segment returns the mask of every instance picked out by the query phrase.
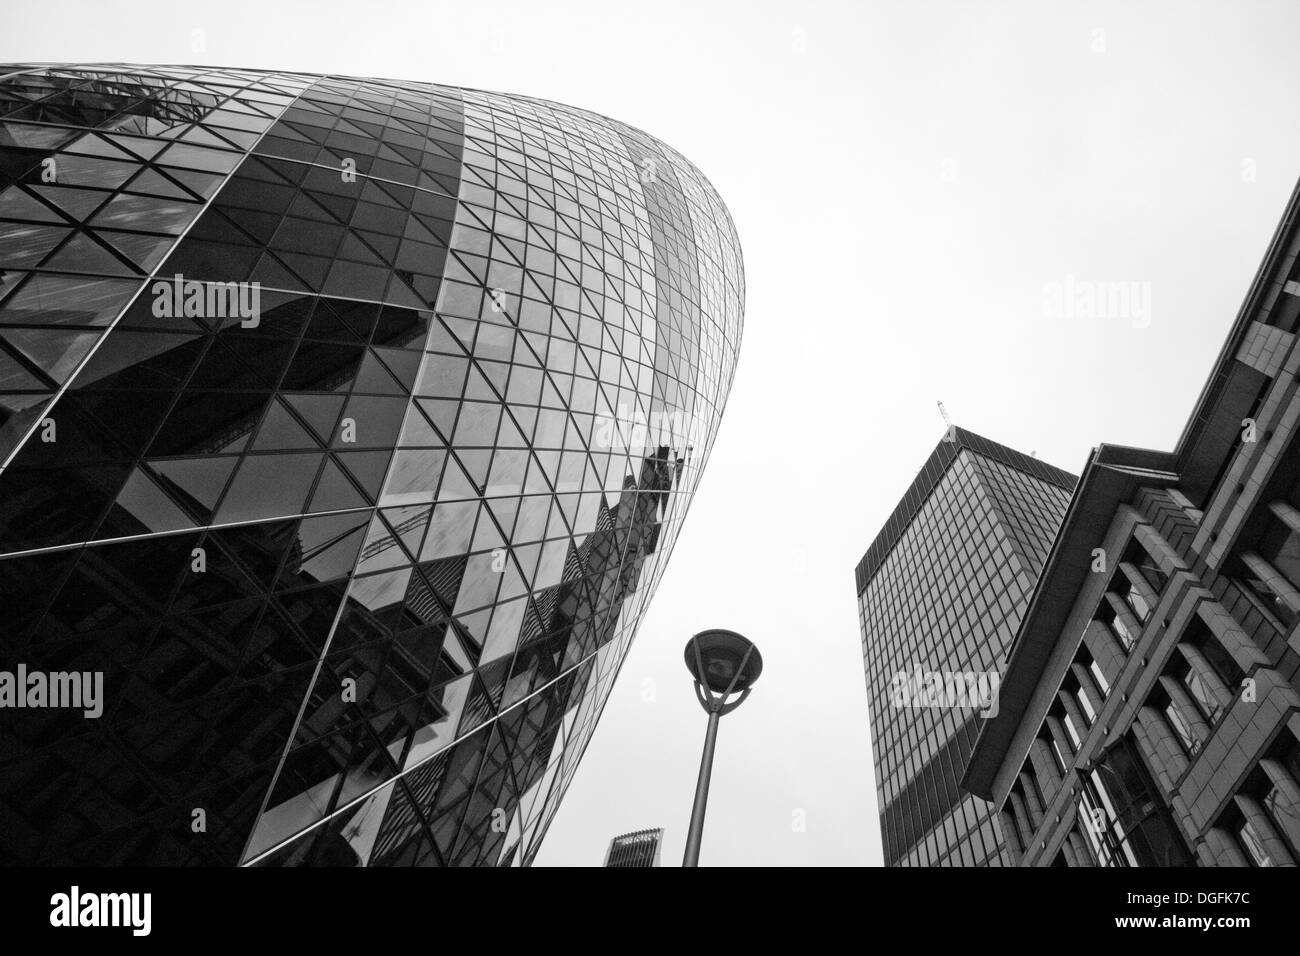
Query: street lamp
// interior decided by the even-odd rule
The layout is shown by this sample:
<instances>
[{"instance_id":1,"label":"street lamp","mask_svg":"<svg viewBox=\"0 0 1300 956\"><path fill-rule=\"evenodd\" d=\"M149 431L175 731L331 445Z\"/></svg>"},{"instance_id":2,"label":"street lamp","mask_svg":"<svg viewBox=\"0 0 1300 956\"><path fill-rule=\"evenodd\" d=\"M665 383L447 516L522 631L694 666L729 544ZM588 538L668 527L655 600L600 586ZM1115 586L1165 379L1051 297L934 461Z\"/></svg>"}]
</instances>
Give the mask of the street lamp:
<instances>
[{"instance_id":1,"label":"street lamp","mask_svg":"<svg viewBox=\"0 0 1300 956\"><path fill-rule=\"evenodd\" d=\"M698 633L688 641L685 650L686 665L695 680L696 697L709 716L707 731L683 863L683 867L697 867L698 863L713 758L719 721L721 716L732 711L746 699L762 670L762 658L754 644L736 632L720 629L712 629Z\"/></svg>"}]
</instances>

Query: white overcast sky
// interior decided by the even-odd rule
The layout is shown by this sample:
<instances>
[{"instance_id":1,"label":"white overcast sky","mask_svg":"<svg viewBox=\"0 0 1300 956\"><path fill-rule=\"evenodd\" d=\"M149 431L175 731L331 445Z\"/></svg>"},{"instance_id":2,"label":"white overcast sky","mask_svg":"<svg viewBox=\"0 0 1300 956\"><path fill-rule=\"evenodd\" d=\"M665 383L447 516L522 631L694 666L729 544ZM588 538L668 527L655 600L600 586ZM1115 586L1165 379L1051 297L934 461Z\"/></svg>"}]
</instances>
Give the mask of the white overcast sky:
<instances>
[{"instance_id":1,"label":"white overcast sky","mask_svg":"<svg viewBox=\"0 0 1300 956\"><path fill-rule=\"evenodd\" d=\"M1299 174L1300 3L1290 2L879 2L749 2L570 0L542 3L225 0L221 3L66 1L6 5L0 60L196 63L412 79L545 97L610 115L669 142L704 170L731 209L743 244L748 282L744 345L721 433L683 533L586 756L538 858L539 865L600 865L610 836L642 827L666 827L663 863L679 864L705 725L681 659L685 639L704 627L730 627L750 636L763 651L766 671L747 704L723 720L702 857L703 864L879 864L880 850L852 569L943 432L935 402L942 399L956 423L1075 472L1098 441L1172 449ZM1045 315L1048 289L1072 281L1149 283L1151 322ZM193 30L204 30L205 50L192 50Z\"/></svg>"}]
</instances>

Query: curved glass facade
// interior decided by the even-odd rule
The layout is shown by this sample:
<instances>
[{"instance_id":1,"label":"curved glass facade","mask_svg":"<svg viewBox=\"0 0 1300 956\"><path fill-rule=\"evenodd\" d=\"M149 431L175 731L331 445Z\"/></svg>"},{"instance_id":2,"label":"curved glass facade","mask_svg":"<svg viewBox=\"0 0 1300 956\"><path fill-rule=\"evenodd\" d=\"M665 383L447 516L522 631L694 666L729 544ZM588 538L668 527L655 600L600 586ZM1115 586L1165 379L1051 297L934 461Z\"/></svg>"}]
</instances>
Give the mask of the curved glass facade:
<instances>
[{"instance_id":1,"label":"curved glass facade","mask_svg":"<svg viewBox=\"0 0 1300 956\"><path fill-rule=\"evenodd\" d=\"M725 207L702 175L672 148L618 122L550 102L425 84L204 68L9 66L0 68L0 646L6 673L103 679L99 716L28 694L0 715L0 848L7 862L259 865L518 865L530 862L581 756L673 544L717 431L741 339L744 281L738 241Z\"/></svg>"}]
</instances>

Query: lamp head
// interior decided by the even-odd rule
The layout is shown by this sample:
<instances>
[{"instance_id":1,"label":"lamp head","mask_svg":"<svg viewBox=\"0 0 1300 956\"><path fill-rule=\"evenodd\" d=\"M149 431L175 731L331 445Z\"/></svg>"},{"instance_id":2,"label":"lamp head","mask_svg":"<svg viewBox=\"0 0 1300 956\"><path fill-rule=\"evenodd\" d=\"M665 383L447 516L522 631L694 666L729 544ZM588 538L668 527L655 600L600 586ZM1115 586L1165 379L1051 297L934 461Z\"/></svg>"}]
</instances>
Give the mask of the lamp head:
<instances>
[{"instance_id":1,"label":"lamp head","mask_svg":"<svg viewBox=\"0 0 1300 956\"><path fill-rule=\"evenodd\" d=\"M704 685L713 693L724 694L730 691L738 693L746 691L755 683L762 671L762 659L758 650L748 639L733 631L722 629L709 629L692 636L685 649L685 663L697 682Z\"/></svg>"}]
</instances>

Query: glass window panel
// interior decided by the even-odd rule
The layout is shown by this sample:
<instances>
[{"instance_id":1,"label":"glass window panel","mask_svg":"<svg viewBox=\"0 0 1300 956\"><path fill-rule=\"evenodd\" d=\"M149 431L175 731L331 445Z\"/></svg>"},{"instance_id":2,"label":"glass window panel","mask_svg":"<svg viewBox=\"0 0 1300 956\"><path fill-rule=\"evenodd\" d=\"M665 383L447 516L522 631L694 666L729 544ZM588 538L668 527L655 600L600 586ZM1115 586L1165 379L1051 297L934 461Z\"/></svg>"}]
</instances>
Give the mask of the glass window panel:
<instances>
[{"instance_id":1,"label":"glass window panel","mask_svg":"<svg viewBox=\"0 0 1300 956\"><path fill-rule=\"evenodd\" d=\"M1182 682L1208 722L1212 725L1217 722L1223 711L1222 706L1200 675L1193 669L1189 669L1182 678Z\"/></svg>"},{"instance_id":2,"label":"glass window panel","mask_svg":"<svg viewBox=\"0 0 1300 956\"><path fill-rule=\"evenodd\" d=\"M1176 705L1172 701L1164 707L1165 716L1184 749L1190 755L1194 755L1200 751L1201 742L1194 732L1190 724Z\"/></svg>"},{"instance_id":3,"label":"glass window panel","mask_svg":"<svg viewBox=\"0 0 1300 956\"><path fill-rule=\"evenodd\" d=\"M201 209L200 204L161 197L118 194L91 221L91 225L97 227L113 227L173 235L178 235L191 223Z\"/></svg>"},{"instance_id":4,"label":"glass window panel","mask_svg":"<svg viewBox=\"0 0 1300 956\"><path fill-rule=\"evenodd\" d=\"M98 332L79 332L70 330L13 328L0 332L0 338L27 358L56 383L63 384L102 335Z\"/></svg>"},{"instance_id":5,"label":"glass window panel","mask_svg":"<svg viewBox=\"0 0 1300 956\"><path fill-rule=\"evenodd\" d=\"M159 165L209 172L226 173L233 169L243 157L241 153L209 148L185 143L176 143L159 155L156 161Z\"/></svg>"},{"instance_id":6,"label":"glass window panel","mask_svg":"<svg viewBox=\"0 0 1300 956\"><path fill-rule=\"evenodd\" d=\"M1238 830L1238 836L1241 844L1254 866L1261 867L1271 867L1277 865L1267 849L1263 840L1250 822L1243 820Z\"/></svg>"},{"instance_id":7,"label":"glass window panel","mask_svg":"<svg viewBox=\"0 0 1300 956\"><path fill-rule=\"evenodd\" d=\"M27 283L0 306L0 323L20 323L100 326L110 324L140 284L135 280L59 275L42 273L32 276Z\"/></svg>"},{"instance_id":8,"label":"glass window panel","mask_svg":"<svg viewBox=\"0 0 1300 956\"><path fill-rule=\"evenodd\" d=\"M469 546L479 503L474 501L443 503L436 505L419 558L424 561L463 553Z\"/></svg>"},{"instance_id":9,"label":"glass window panel","mask_svg":"<svg viewBox=\"0 0 1300 956\"><path fill-rule=\"evenodd\" d=\"M245 459L224 498L215 520L221 523L297 515L302 513L308 492L314 482L321 463L322 455L292 454L251 456Z\"/></svg>"},{"instance_id":10,"label":"glass window panel","mask_svg":"<svg viewBox=\"0 0 1300 956\"><path fill-rule=\"evenodd\" d=\"M125 159L108 159L77 156L64 153L56 156L57 180L62 185L113 189L119 187L138 171L140 165Z\"/></svg>"}]
</instances>

